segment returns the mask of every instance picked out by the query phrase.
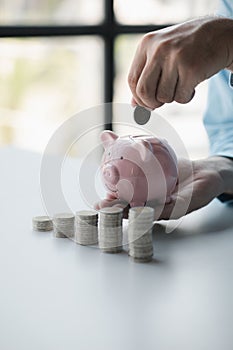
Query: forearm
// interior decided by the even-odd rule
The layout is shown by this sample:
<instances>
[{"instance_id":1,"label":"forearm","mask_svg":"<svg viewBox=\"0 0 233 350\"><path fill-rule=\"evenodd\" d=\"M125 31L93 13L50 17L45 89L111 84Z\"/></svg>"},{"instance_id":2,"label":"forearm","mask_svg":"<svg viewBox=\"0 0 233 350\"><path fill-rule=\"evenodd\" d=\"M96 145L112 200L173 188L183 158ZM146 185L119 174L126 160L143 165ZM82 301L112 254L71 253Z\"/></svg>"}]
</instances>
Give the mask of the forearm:
<instances>
[{"instance_id":1,"label":"forearm","mask_svg":"<svg viewBox=\"0 0 233 350\"><path fill-rule=\"evenodd\" d=\"M219 195L223 193L233 195L233 159L221 156L214 156L207 158L207 160L206 160L211 168L215 169L217 175L218 173L219 175L219 181L220 179L219 186L219 191L220 191Z\"/></svg>"},{"instance_id":2,"label":"forearm","mask_svg":"<svg viewBox=\"0 0 233 350\"><path fill-rule=\"evenodd\" d=\"M225 68L231 70L233 69L233 19L220 16L207 16L202 19L207 19L202 26L201 30L206 39L206 50L212 52L214 61L218 57L219 61L221 61L223 65L222 68L223 70Z\"/></svg>"}]
</instances>

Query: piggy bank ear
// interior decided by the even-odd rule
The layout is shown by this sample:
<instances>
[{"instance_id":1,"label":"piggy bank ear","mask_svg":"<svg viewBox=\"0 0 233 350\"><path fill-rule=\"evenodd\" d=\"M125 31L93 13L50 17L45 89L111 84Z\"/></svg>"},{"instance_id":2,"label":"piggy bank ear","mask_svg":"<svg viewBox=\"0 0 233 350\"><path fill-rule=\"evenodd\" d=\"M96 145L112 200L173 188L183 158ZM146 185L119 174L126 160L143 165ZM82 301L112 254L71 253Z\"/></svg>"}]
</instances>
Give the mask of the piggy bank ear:
<instances>
[{"instance_id":1,"label":"piggy bank ear","mask_svg":"<svg viewBox=\"0 0 233 350\"><path fill-rule=\"evenodd\" d=\"M151 159L151 152L153 152L152 146L151 145L148 141L142 140L138 141L136 141L134 145L134 149L135 147L139 153L141 158L143 162L145 162Z\"/></svg>"},{"instance_id":2,"label":"piggy bank ear","mask_svg":"<svg viewBox=\"0 0 233 350\"><path fill-rule=\"evenodd\" d=\"M118 139L118 135L113 132L108 130L105 130L101 133L100 138L104 148L105 149L116 140Z\"/></svg>"}]
</instances>

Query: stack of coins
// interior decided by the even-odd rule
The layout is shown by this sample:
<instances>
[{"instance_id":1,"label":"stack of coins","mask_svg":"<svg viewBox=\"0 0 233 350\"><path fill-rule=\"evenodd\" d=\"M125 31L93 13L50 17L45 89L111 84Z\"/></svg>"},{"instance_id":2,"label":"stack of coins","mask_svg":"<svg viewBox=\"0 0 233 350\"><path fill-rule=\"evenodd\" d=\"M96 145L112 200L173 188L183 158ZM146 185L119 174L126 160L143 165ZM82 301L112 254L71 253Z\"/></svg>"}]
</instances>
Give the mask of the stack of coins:
<instances>
[{"instance_id":1,"label":"stack of coins","mask_svg":"<svg viewBox=\"0 0 233 350\"><path fill-rule=\"evenodd\" d=\"M135 261L142 262L147 262L152 260L153 254L153 249L152 234L154 215L154 209L149 207L134 207L129 210L128 238L129 248L129 254Z\"/></svg>"},{"instance_id":2,"label":"stack of coins","mask_svg":"<svg viewBox=\"0 0 233 350\"><path fill-rule=\"evenodd\" d=\"M83 210L76 213L75 220L75 240L78 244L85 245L93 245L98 243L98 213L94 211Z\"/></svg>"},{"instance_id":3,"label":"stack of coins","mask_svg":"<svg viewBox=\"0 0 233 350\"><path fill-rule=\"evenodd\" d=\"M51 219L47 216L37 216L32 219L33 230L38 231L49 231L53 230L53 223Z\"/></svg>"},{"instance_id":4,"label":"stack of coins","mask_svg":"<svg viewBox=\"0 0 233 350\"><path fill-rule=\"evenodd\" d=\"M62 213L54 215L53 219L54 229L54 233L55 237L60 238L67 238L65 237L72 238L74 235L74 215L70 213Z\"/></svg>"},{"instance_id":5,"label":"stack of coins","mask_svg":"<svg viewBox=\"0 0 233 350\"><path fill-rule=\"evenodd\" d=\"M109 208L104 208L100 210L99 215L100 213L99 222L99 244L100 248L103 252L110 253L117 253L122 251L122 240L123 238L122 229L123 209L116 207L107 207Z\"/></svg>"}]
</instances>

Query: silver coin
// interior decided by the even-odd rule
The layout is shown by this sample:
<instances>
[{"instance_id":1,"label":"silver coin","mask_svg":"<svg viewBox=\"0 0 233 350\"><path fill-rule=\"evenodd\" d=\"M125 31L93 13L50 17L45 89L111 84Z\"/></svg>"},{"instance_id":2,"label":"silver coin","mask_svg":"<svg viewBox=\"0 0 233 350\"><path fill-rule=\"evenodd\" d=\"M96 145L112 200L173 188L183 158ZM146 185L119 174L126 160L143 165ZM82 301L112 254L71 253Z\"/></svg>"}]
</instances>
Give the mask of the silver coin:
<instances>
[{"instance_id":1,"label":"silver coin","mask_svg":"<svg viewBox=\"0 0 233 350\"><path fill-rule=\"evenodd\" d=\"M118 246L118 247L107 248L105 247L101 247L101 250L105 253L109 253L113 254L117 253L121 253L123 249L122 250L122 246Z\"/></svg>"},{"instance_id":2,"label":"silver coin","mask_svg":"<svg viewBox=\"0 0 233 350\"><path fill-rule=\"evenodd\" d=\"M99 210L101 211L98 211L102 214L111 215L117 214L121 214L123 213L123 209L119 207L106 207Z\"/></svg>"},{"instance_id":3,"label":"silver coin","mask_svg":"<svg viewBox=\"0 0 233 350\"><path fill-rule=\"evenodd\" d=\"M129 213L129 217L135 218L139 216L140 216L140 220L141 220L146 217L151 217L153 218L154 213L154 209L148 206L137 206L139 207L134 207L130 208Z\"/></svg>"},{"instance_id":4,"label":"silver coin","mask_svg":"<svg viewBox=\"0 0 233 350\"><path fill-rule=\"evenodd\" d=\"M81 218L87 219L88 218L98 218L98 213L96 211L86 210L83 210L76 212L76 217Z\"/></svg>"},{"instance_id":5,"label":"silver coin","mask_svg":"<svg viewBox=\"0 0 233 350\"><path fill-rule=\"evenodd\" d=\"M149 120L151 115L151 111L141 106L136 106L134 110L134 119L137 124L142 125L146 124Z\"/></svg>"},{"instance_id":6,"label":"silver coin","mask_svg":"<svg viewBox=\"0 0 233 350\"><path fill-rule=\"evenodd\" d=\"M138 258L140 257L131 256L129 253L129 255L134 262L143 263L151 262L153 258L153 254L150 256L142 257Z\"/></svg>"},{"instance_id":7,"label":"silver coin","mask_svg":"<svg viewBox=\"0 0 233 350\"><path fill-rule=\"evenodd\" d=\"M57 213L59 214L55 214L53 218L56 220L69 220L74 219L74 215L71 213Z\"/></svg>"}]
</instances>

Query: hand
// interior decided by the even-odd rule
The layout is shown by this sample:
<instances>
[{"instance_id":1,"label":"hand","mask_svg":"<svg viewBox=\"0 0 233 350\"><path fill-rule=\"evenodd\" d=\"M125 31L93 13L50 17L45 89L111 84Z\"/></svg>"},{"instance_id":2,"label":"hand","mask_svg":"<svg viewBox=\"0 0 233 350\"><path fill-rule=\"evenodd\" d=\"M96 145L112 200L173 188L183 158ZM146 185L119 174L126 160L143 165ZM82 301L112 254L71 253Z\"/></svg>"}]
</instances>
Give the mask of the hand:
<instances>
[{"instance_id":1,"label":"hand","mask_svg":"<svg viewBox=\"0 0 233 350\"><path fill-rule=\"evenodd\" d=\"M155 206L155 217L161 219L177 219L195 210L202 208L212 201L217 196L224 192L224 181L221 176L218 166L225 160L221 157L210 158L212 157L202 160L191 161L184 159L179 159L178 166L179 180L175 190L172 195L171 202L167 204L163 207Z\"/></svg>"},{"instance_id":2,"label":"hand","mask_svg":"<svg viewBox=\"0 0 233 350\"><path fill-rule=\"evenodd\" d=\"M233 47L232 43L233 29L233 20L225 18L211 17L204 17L146 34L139 44L129 73L128 80L133 96L132 102L133 106L137 104L153 110L161 105L175 101L182 103L188 103L193 97L195 92L195 88L199 83L215 74L222 69L227 67L233 69Z\"/></svg>"},{"instance_id":3,"label":"hand","mask_svg":"<svg viewBox=\"0 0 233 350\"><path fill-rule=\"evenodd\" d=\"M232 181L233 175L233 164L232 160L219 156L198 160L192 161L184 159L180 159L178 163L179 180L175 190L172 195L170 203L166 204L162 206L157 203L149 202L146 205L155 207L155 220L164 219L176 219L202 207L206 205L216 197L224 192L233 194L233 185ZM116 205L125 208L124 213L124 217L127 217L129 208L124 202L113 198L108 198L98 203L95 209L99 209L103 207Z\"/></svg>"}]
</instances>

